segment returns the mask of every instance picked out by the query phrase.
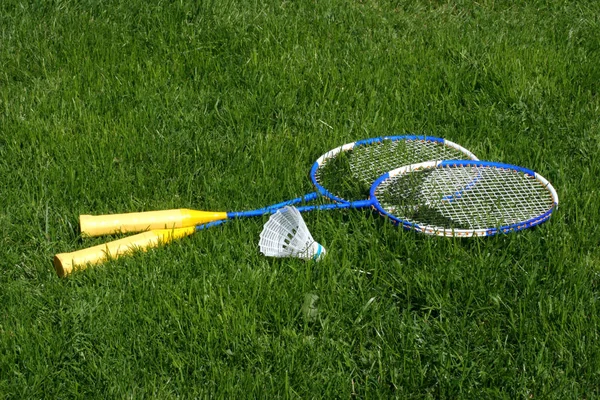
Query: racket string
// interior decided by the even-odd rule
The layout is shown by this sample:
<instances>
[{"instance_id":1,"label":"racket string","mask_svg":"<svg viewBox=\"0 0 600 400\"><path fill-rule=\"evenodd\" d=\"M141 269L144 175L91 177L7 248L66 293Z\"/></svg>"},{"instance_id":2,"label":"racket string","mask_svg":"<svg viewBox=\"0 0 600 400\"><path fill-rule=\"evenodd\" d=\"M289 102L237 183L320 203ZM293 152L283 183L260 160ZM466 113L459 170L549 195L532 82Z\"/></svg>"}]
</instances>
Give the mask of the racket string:
<instances>
[{"instance_id":1,"label":"racket string","mask_svg":"<svg viewBox=\"0 0 600 400\"><path fill-rule=\"evenodd\" d=\"M408 140L388 140L356 146L348 150L332 153L330 157L324 159L315 175L317 182L325 188L334 196L344 200L354 200L368 197L368 189L377 178L387 172L401 166L432 160L464 159L473 157L456 148L439 141L419 139L412 139Z\"/></svg>"},{"instance_id":2,"label":"racket string","mask_svg":"<svg viewBox=\"0 0 600 400\"><path fill-rule=\"evenodd\" d=\"M353 151L350 164L351 171L354 178L361 180L365 183L370 185L380 176L384 173L404 165L408 165L431 160L460 159L465 157L465 154L460 151L441 142L422 140L407 140L403 141L383 141L374 146L360 146Z\"/></svg>"},{"instance_id":3,"label":"racket string","mask_svg":"<svg viewBox=\"0 0 600 400\"><path fill-rule=\"evenodd\" d=\"M435 226L441 229L483 229L515 224L535 218L551 210L554 204L552 197L543 185L533 177L518 171L497 168L470 166L461 168L449 167L413 172L386 180L376 189L376 196L385 210L400 219L419 225Z\"/></svg>"}]
</instances>

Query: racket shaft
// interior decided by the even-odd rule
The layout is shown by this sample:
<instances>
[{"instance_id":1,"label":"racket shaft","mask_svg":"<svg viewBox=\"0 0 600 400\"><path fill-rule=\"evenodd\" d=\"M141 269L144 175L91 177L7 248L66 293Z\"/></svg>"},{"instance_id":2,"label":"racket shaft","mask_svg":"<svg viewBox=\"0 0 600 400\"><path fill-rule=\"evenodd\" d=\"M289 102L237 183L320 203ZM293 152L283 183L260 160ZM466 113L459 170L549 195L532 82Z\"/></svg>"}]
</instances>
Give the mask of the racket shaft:
<instances>
[{"instance_id":1,"label":"racket shaft","mask_svg":"<svg viewBox=\"0 0 600 400\"><path fill-rule=\"evenodd\" d=\"M149 230L164 229L168 230L193 226L223 219L227 219L227 212L221 212L199 211L187 209L174 209L169 210L131 213L93 216L94 215L80 215L80 221L81 233L88 236L98 236L117 233L123 233L140 232Z\"/></svg>"},{"instance_id":2,"label":"racket shaft","mask_svg":"<svg viewBox=\"0 0 600 400\"><path fill-rule=\"evenodd\" d=\"M132 252L136 250L140 250L144 251L151 248L156 247L161 243L168 243L176 239L190 235L195 232L195 227L189 227L177 229L166 229L149 231L92 247L69 253L65 253L57 254L54 258L54 266L57 273L61 278L69 274L75 269L83 269L89 265L98 264L104 261L108 258L115 258Z\"/></svg>"}]
</instances>

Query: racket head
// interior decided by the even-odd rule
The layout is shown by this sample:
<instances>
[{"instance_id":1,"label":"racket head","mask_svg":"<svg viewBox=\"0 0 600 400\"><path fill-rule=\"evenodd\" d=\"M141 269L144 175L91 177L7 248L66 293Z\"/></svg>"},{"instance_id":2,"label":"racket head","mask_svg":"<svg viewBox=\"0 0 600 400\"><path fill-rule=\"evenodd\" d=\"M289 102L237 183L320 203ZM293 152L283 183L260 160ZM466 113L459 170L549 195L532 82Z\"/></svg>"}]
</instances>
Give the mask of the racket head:
<instances>
[{"instance_id":1,"label":"racket head","mask_svg":"<svg viewBox=\"0 0 600 400\"><path fill-rule=\"evenodd\" d=\"M544 177L529 169L504 163L470 160L446 160L420 163L402 167L384 174L375 181L370 190L370 198L375 209L394 223L407 229L438 236L456 237L489 236L531 228L548 220L558 205L558 196L555 189Z\"/></svg>"},{"instance_id":2,"label":"racket head","mask_svg":"<svg viewBox=\"0 0 600 400\"><path fill-rule=\"evenodd\" d=\"M377 178L386 172L408 165L428 161L462 159L479 160L474 154L460 145L438 137L414 135L404 135L400 136L386 136L361 140L343 145L329 151L317 159L311 168L310 175L311 180L317 192L335 202L344 203L368 198L370 188Z\"/></svg>"}]
</instances>

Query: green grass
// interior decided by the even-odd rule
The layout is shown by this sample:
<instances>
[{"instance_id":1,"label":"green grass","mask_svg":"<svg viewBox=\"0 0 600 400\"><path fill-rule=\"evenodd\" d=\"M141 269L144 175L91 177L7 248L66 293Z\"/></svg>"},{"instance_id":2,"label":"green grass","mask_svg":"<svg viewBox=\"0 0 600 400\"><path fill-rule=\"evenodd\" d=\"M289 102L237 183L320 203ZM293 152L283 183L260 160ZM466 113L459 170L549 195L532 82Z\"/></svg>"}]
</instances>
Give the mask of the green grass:
<instances>
[{"instance_id":1,"label":"green grass","mask_svg":"<svg viewBox=\"0 0 600 400\"><path fill-rule=\"evenodd\" d=\"M600 131L600 5L594 1L350 1L326 0L317 2L187 1L3 0L0 9L0 398L171 398L180 397L389 398L594 398L600 396L600 214L598 210ZM180 208L235 210L259 207L312 191L307 175L311 163L327 149L358 139L405 132L445 137L466 147L482 159L515 163L538 171L556 186L562 205L548 223L530 231L487 239L458 240L426 237L400 230L368 211L321 211L305 216L312 233L329 251L320 264L261 257L256 246L264 219L236 221L146 253L118 259L59 280L52 267L52 255L106 241L78 236L78 215Z\"/></svg>"}]
</instances>

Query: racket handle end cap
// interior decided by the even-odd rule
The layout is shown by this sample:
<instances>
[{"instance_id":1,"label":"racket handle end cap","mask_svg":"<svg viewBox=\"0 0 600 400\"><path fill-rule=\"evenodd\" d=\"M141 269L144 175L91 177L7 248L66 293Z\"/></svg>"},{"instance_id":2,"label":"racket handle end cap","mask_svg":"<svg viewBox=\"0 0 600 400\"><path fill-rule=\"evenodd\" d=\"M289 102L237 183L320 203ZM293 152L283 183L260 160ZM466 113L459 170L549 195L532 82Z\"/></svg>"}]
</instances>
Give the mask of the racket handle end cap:
<instances>
[{"instance_id":1,"label":"racket handle end cap","mask_svg":"<svg viewBox=\"0 0 600 400\"><path fill-rule=\"evenodd\" d=\"M69 257L69 253L62 253L54 256L53 263L56 272L58 276L62 278L70 274L73 270L73 264Z\"/></svg>"}]
</instances>

